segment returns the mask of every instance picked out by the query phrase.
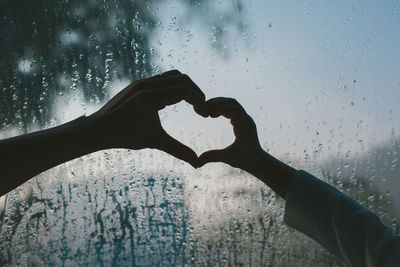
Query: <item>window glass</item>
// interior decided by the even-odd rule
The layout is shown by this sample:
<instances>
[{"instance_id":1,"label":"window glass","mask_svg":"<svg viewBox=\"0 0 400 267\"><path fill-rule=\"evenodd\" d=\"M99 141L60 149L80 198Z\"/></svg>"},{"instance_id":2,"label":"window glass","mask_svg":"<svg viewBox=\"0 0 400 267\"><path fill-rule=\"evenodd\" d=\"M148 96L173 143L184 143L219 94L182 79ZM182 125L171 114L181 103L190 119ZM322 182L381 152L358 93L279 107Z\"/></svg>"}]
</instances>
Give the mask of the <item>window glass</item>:
<instances>
[{"instance_id":1,"label":"window glass","mask_svg":"<svg viewBox=\"0 0 400 267\"><path fill-rule=\"evenodd\" d=\"M399 234L398 217L400 213L399 159L400 149L400 61L399 42L400 11L396 2L354 1L286 1L210 0L142 1L15 0L0 2L0 31L2 38L0 53L0 139L54 126L95 111L132 81L175 68L187 73L209 98L223 96L236 98L256 121L261 144L265 150L296 168L304 169L342 190L375 212ZM86 265L93 266L344 266L317 243L283 224L284 201L250 174L220 163L209 164L197 170L165 153L148 149L139 151L123 150L100 151L71 161L45 172L0 198L0 266ZM230 122L223 118L201 119L186 102L159 111L163 125L167 131L199 153L229 145L234 139Z\"/></svg>"}]
</instances>

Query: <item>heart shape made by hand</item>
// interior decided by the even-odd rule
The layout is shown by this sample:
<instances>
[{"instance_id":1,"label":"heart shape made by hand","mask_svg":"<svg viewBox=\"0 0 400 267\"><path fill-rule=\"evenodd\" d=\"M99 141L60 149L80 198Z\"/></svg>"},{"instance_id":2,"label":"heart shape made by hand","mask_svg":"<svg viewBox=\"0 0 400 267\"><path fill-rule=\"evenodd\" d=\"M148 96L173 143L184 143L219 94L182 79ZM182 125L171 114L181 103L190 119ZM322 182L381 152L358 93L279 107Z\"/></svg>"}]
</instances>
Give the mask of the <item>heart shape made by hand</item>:
<instances>
[{"instance_id":1,"label":"heart shape made by hand","mask_svg":"<svg viewBox=\"0 0 400 267\"><path fill-rule=\"evenodd\" d=\"M232 126L229 122L229 120L223 117L211 118L205 118L195 113L192 106L186 102L183 101L177 104L169 106L159 111L160 118L162 126L167 133L182 143L194 150L194 151L198 156L211 149L222 149L232 144L235 138L232 130Z\"/></svg>"}]
</instances>

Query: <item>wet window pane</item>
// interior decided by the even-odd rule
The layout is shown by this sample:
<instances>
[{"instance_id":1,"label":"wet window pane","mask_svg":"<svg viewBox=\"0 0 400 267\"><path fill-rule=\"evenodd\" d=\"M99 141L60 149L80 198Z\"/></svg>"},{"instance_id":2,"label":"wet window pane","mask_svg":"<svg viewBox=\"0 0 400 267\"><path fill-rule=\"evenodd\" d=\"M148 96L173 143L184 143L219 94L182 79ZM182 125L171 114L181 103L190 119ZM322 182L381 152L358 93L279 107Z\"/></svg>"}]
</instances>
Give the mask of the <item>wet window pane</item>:
<instances>
[{"instance_id":1,"label":"wet window pane","mask_svg":"<svg viewBox=\"0 0 400 267\"><path fill-rule=\"evenodd\" d=\"M265 150L295 167L304 169L342 190L378 214L383 221L399 233L398 218L400 211L399 163L400 145L400 61L399 42L400 11L396 3L367 1L301 2L226 0L137 1L125 0L102 1L92 0L33 1L16 0L0 2L0 31L2 39L0 53L0 139L54 126L95 111L131 81L176 68L187 74L200 86L208 98L222 96L235 97L256 121L261 142ZM152 150L107 150L84 156L42 173L0 199L0 266L40 266L44 265L79 266L344 266L314 241L283 224L283 200L251 175L223 164L209 164L197 170L165 153ZM227 146L233 141L232 127L227 119L202 119L184 102L160 112L164 128L198 153Z\"/></svg>"}]
</instances>

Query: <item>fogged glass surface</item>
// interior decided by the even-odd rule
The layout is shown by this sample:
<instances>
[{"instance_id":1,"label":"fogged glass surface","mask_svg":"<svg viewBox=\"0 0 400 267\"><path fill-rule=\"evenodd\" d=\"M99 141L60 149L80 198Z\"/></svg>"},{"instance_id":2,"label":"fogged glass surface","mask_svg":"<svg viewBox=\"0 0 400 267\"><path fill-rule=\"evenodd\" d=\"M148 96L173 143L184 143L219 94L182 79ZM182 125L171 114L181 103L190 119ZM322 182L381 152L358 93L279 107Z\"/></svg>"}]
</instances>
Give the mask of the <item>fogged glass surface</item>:
<instances>
[{"instance_id":1,"label":"fogged glass surface","mask_svg":"<svg viewBox=\"0 0 400 267\"><path fill-rule=\"evenodd\" d=\"M300 2L227 0L143 1L14 0L0 2L0 31L2 39L0 53L0 137L4 138L54 126L96 110L131 81L175 68L189 75L209 98L219 96L234 97L242 104L257 124L260 140L265 150L295 167L304 169L337 187L377 213L383 221L399 233L398 218L400 211L400 109L398 105L400 98L399 5L393 2L357 1L314 1ZM313 241L283 224L284 201L251 175L223 164L209 164L197 170L161 151L106 150L65 163L41 174L0 199L0 266L41 266L46 265L79 266L343 266L338 260ZM200 119L187 104L181 103L160 112L164 129L199 153L227 146L233 141L232 128L226 119Z\"/></svg>"}]
</instances>

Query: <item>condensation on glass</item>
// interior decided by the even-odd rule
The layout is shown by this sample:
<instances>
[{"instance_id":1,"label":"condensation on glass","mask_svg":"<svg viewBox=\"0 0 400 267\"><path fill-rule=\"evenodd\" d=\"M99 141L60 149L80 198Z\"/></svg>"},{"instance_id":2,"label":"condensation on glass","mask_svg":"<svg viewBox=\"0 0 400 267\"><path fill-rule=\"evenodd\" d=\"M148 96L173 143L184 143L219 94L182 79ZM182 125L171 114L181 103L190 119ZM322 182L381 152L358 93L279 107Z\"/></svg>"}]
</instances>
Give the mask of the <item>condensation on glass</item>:
<instances>
[{"instance_id":1,"label":"condensation on glass","mask_svg":"<svg viewBox=\"0 0 400 267\"><path fill-rule=\"evenodd\" d=\"M400 213L399 159L400 147L400 79L399 35L400 13L395 3L385 3L336 1L328 4L315 1L295 3L239 0L113 1L44 0L40 1L15 0L0 2L0 31L2 38L0 53L0 137L4 138L57 125L96 110L131 81L176 68L189 75L202 89L208 98L219 96L235 97L255 120L264 149L295 167L305 169L336 186L373 210L399 234L398 217ZM39 175L0 199L0 266L7 266L256 266L343 266L338 260L313 241L283 224L284 201L249 174L222 164L211 164L196 170L164 153L155 151L108 150L99 152L68 162ZM179 106L161 112L163 124L169 132L199 152L229 144L233 136L227 120L212 124L192 123L199 119L190 108Z\"/></svg>"}]
</instances>

